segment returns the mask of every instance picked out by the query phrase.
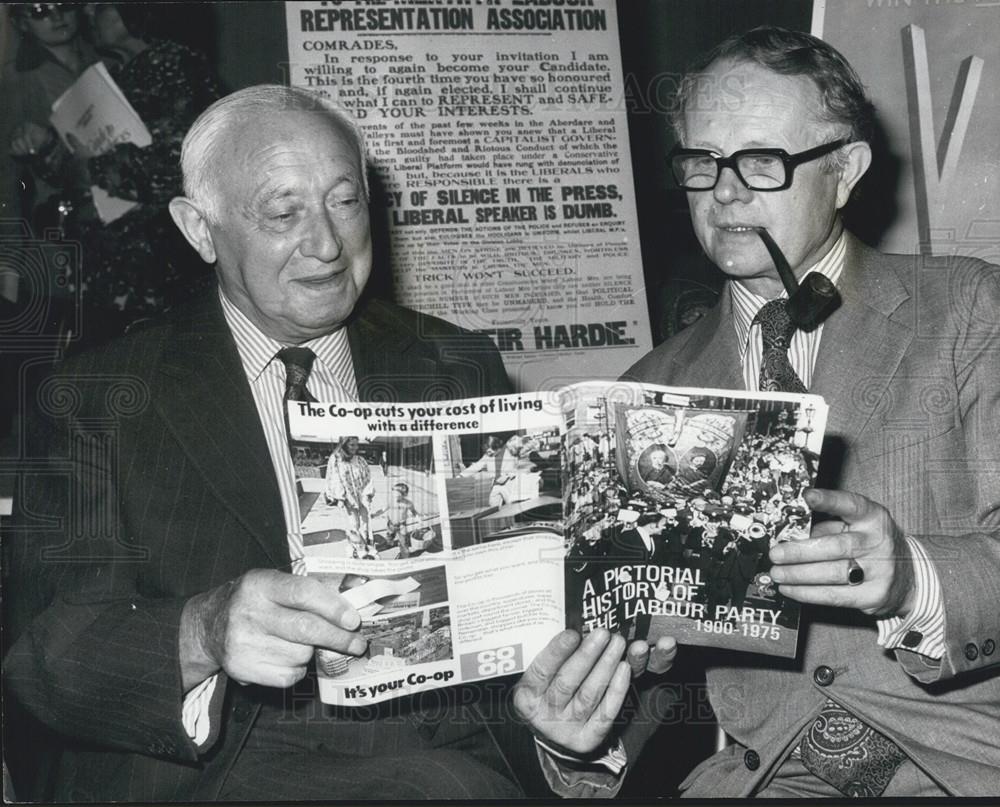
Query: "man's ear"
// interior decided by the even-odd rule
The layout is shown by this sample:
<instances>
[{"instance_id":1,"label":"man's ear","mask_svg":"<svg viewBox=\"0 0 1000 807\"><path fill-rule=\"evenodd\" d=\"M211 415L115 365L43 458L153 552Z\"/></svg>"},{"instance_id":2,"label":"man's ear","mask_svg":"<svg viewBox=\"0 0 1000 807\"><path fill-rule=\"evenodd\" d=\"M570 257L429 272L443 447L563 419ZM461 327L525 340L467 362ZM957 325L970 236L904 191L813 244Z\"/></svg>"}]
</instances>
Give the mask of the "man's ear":
<instances>
[{"instance_id":1,"label":"man's ear","mask_svg":"<svg viewBox=\"0 0 1000 807\"><path fill-rule=\"evenodd\" d=\"M846 155L846 161L840 169L837 191L837 209L842 208L847 202L853 189L867 171L872 161L872 155L870 145L863 141L856 141L841 147Z\"/></svg>"},{"instance_id":2,"label":"man's ear","mask_svg":"<svg viewBox=\"0 0 1000 807\"><path fill-rule=\"evenodd\" d=\"M216 262L216 251L206 217L198 206L187 197L174 197L169 204L169 212L176 225L191 245L205 262L210 264Z\"/></svg>"}]
</instances>

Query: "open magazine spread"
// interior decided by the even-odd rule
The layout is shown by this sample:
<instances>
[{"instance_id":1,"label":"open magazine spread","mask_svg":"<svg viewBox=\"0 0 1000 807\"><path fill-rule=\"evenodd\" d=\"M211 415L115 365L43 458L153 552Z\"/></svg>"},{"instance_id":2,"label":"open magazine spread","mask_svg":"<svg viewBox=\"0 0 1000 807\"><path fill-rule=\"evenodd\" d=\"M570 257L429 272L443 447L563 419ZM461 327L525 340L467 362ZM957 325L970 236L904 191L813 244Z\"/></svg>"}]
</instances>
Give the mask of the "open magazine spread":
<instances>
[{"instance_id":1,"label":"open magazine spread","mask_svg":"<svg viewBox=\"0 0 1000 807\"><path fill-rule=\"evenodd\" d=\"M783 598L769 576L769 548L777 542L808 537L812 519L801 494L814 481L827 415L827 405L817 396L661 387L617 382L589 382L550 392L414 404L386 402L289 402L289 418L301 513L305 571L321 579L359 610L368 648L361 658L318 649L316 662L321 700L338 705L364 705L433 688L521 672L556 633L567 626L586 632L602 625L631 638L676 637L680 643L794 657L799 627L799 605Z\"/></svg>"}]
</instances>

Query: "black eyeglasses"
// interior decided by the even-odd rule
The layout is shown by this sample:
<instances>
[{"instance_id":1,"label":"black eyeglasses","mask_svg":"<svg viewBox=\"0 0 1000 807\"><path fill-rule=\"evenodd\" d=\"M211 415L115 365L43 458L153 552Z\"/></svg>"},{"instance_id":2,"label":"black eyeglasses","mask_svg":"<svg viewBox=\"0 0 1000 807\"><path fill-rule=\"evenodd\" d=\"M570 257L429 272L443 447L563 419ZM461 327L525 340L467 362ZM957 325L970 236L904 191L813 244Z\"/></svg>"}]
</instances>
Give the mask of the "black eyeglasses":
<instances>
[{"instance_id":1,"label":"black eyeglasses","mask_svg":"<svg viewBox=\"0 0 1000 807\"><path fill-rule=\"evenodd\" d=\"M778 191L786 189L792 184L795 167L832 152L851 141L847 138L843 138L792 155L780 148L756 148L739 150L727 157L721 157L715 152L703 149L688 149L676 147L667 155L674 179L680 188L689 191L706 191L714 189L724 168L730 167L748 189L758 191Z\"/></svg>"}]
</instances>

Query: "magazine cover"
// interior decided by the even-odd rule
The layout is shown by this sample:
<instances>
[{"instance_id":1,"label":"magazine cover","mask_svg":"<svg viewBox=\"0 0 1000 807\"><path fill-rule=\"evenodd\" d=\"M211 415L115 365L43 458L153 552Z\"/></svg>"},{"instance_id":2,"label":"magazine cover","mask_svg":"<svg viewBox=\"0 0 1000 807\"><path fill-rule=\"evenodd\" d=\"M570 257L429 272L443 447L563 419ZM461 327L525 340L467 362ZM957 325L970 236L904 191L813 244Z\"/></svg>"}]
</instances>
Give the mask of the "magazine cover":
<instances>
[{"instance_id":1,"label":"magazine cover","mask_svg":"<svg viewBox=\"0 0 1000 807\"><path fill-rule=\"evenodd\" d=\"M567 625L585 632L602 625L628 637L654 640L665 633L686 644L707 645L773 655L794 656L799 628L799 603L783 598L769 576L769 550L776 542L808 538L812 519L801 493L815 480L827 409L817 396L705 390L683 390L627 385L580 385L568 390L566 402L566 567Z\"/></svg>"}]
</instances>

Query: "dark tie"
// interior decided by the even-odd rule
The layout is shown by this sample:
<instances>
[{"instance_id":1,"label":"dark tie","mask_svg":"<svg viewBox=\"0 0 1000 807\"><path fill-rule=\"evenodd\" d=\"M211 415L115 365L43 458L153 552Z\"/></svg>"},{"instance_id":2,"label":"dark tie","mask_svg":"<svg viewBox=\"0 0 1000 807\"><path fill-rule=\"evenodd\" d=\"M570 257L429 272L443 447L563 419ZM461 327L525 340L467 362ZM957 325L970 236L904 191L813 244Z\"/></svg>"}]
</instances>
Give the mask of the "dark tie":
<instances>
[{"instance_id":1,"label":"dark tie","mask_svg":"<svg viewBox=\"0 0 1000 807\"><path fill-rule=\"evenodd\" d=\"M792 367L788 357L788 350L796 327L787 313L787 300L777 299L768 302L759 310L753 322L761 326L762 352L759 380L759 390L764 391L779 391L801 393L806 392L806 388Z\"/></svg>"},{"instance_id":2,"label":"dark tie","mask_svg":"<svg viewBox=\"0 0 1000 807\"><path fill-rule=\"evenodd\" d=\"M286 385L283 401L294 401L316 402L316 398L310 394L306 386L315 356L311 349L303 347L286 347L278 352L277 356L284 364L286 371Z\"/></svg>"},{"instance_id":3,"label":"dark tie","mask_svg":"<svg viewBox=\"0 0 1000 807\"><path fill-rule=\"evenodd\" d=\"M883 792L906 756L896 744L831 699L827 699L819 715L803 737L798 749L802 763L811 772L849 797L877 797ZM806 392L806 388L792 367L787 354L795 328L787 312L786 300L772 300L763 306L753 321L761 325L763 347L759 383L761 391Z\"/></svg>"},{"instance_id":4,"label":"dark tie","mask_svg":"<svg viewBox=\"0 0 1000 807\"><path fill-rule=\"evenodd\" d=\"M289 448L298 475L299 470L296 461L302 459L310 447L309 443L292 439L288 411L288 402L293 401L315 402L316 398L309 392L306 386L315 356L311 349L303 347L285 347L275 355L283 362L286 372L286 384L283 399L284 419Z\"/></svg>"}]
</instances>

